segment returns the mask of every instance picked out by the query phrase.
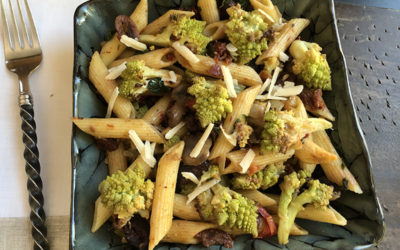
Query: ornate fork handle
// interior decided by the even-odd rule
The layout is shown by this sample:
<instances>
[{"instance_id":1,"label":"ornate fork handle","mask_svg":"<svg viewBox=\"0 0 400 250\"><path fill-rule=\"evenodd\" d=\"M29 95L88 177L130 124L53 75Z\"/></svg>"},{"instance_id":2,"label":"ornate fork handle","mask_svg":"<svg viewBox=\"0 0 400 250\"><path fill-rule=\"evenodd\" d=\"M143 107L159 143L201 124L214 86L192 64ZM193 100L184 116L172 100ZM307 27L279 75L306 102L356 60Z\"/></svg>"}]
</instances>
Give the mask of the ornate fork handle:
<instances>
[{"instance_id":1,"label":"ornate fork handle","mask_svg":"<svg viewBox=\"0 0 400 250\"><path fill-rule=\"evenodd\" d=\"M20 114L22 121L21 127L23 131L23 142L25 147L24 154L25 162L26 160L25 170L28 176L27 187L29 194L29 202L31 210L30 217L32 228L32 234L34 241L34 249L36 250L49 249L47 237L47 232L45 224L45 213L43 207L44 201L42 191L42 182L40 174L39 152L37 146L36 124L34 119L34 115L33 104L32 106L30 95L20 95Z\"/></svg>"}]
</instances>

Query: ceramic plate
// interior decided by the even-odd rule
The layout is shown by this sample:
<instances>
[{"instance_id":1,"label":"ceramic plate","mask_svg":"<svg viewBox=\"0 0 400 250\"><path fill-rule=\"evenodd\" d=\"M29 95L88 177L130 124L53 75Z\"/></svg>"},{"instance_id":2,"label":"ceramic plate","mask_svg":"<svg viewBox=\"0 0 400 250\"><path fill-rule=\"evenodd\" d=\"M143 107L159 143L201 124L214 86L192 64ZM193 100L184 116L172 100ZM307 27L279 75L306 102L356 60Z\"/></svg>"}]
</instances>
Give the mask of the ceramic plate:
<instances>
[{"instance_id":1,"label":"ceramic plate","mask_svg":"<svg viewBox=\"0 0 400 250\"><path fill-rule=\"evenodd\" d=\"M343 157L346 164L355 176L364 192L361 196L350 192L344 192L339 200L332 202L332 206L348 219L348 224L344 227L304 220L295 220L303 227L309 231L309 235L292 237L286 247L290 249L359 249L373 246L383 237L384 229L383 214L375 193L373 179L371 175L371 163L366 145L356 118L348 81L345 61L339 42L332 0L281 0L275 2L285 17L304 17L310 20L311 24L301 35L303 39L317 42L323 47L332 70L333 91L325 92L324 96L328 106L337 119L334 124L334 130L329 134L338 151ZM90 232L95 201L99 195L98 184L107 176L107 168L104 162L105 154L98 150L92 137L74 127L72 135L72 158L73 184L70 245L72 249L86 250L119 249L129 249L129 246L121 244L120 238L114 235L110 224L106 224L94 234ZM100 42L106 40L114 31L114 20L117 15L124 14L129 15L134 9L138 2L137 0L93 0L78 6L74 16L74 35L75 47L73 81L73 117L104 117L106 110L106 103L90 83L88 77L88 65L93 52L100 49ZM264 240L241 236L235 240L235 249L286 249L277 243L276 237ZM177 8L181 5L192 6L195 0L149 0L149 21L152 21L170 8ZM203 247L195 245L162 244L156 249L203 249ZM224 247L214 246L210 249L219 249Z\"/></svg>"}]
</instances>

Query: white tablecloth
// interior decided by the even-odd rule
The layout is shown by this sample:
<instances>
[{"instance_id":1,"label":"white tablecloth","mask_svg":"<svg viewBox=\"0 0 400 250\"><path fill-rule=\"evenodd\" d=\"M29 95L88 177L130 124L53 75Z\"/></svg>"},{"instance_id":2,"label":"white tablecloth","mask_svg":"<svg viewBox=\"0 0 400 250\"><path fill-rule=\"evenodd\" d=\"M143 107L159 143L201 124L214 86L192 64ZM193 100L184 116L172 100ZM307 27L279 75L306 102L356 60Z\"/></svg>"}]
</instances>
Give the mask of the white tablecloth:
<instances>
[{"instance_id":1,"label":"white tablecloth","mask_svg":"<svg viewBox=\"0 0 400 250\"><path fill-rule=\"evenodd\" d=\"M71 133L72 101L73 40L73 15L76 8L84 0L29 0L30 5L40 37L44 57L39 69L30 76L30 84L34 99L34 106L37 128L39 152L40 152L41 174L44 185L45 211L48 216L57 216L70 215L71 174L70 145ZM20 125L19 108L17 104L18 88L16 75L9 72L3 64L0 68L1 89L0 96L0 160L0 217L28 217L29 213L28 196L26 189L26 176L24 166L22 136ZM1 48L0 60L5 59Z\"/></svg>"}]
</instances>

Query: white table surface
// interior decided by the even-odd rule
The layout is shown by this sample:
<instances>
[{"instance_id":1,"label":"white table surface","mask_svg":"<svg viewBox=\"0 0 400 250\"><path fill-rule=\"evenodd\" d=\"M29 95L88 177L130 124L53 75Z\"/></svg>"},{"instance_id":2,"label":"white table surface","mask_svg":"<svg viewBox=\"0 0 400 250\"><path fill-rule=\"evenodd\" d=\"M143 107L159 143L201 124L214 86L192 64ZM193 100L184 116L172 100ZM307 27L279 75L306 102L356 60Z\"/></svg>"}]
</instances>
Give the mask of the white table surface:
<instances>
[{"instance_id":1,"label":"white table surface","mask_svg":"<svg viewBox=\"0 0 400 250\"><path fill-rule=\"evenodd\" d=\"M44 57L39 69L30 76L30 84L34 99L34 106L37 129L41 168L41 174L44 185L45 211L48 216L68 216L70 211L71 177L70 142L71 138L72 96L73 46L73 15L76 8L84 0L29 0L30 5L40 37ZM0 217L29 217L29 211L28 196L26 186L25 162L23 156L22 134L20 126L19 108L17 104L18 88L16 76L7 70L3 63L0 67L1 90L0 95L0 160ZM4 59L3 51L1 47L0 61Z\"/></svg>"}]
</instances>

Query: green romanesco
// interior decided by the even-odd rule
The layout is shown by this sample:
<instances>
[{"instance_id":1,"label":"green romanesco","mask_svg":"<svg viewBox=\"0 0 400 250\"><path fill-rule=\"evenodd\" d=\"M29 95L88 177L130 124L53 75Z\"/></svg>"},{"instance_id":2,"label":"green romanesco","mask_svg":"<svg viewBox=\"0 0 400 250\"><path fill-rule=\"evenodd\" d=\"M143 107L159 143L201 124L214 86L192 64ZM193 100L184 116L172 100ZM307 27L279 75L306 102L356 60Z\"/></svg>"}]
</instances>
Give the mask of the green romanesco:
<instances>
[{"instance_id":1,"label":"green romanesco","mask_svg":"<svg viewBox=\"0 0 400 250\"><path fill-rule=\"evenodd\" d=\"M141 106L140 106L138 102L134 102L136 103L133 103L134 109L135 107L135 118L139 119L143 117L148 110L148 109L147 105Z\"/></svg>"},{"instance_id":2,"label":"green romanesco","mask_svg":"<svg viewBox=\"0 0 400 250\"><path fill-rule=\"evenodd\" d=\"M206 22L193 19L184 15L172 15L171 18L170 23L160 34L154 35L145 34L140 36L140 41L148 44L152 44L160 46L166 47L171 45L173 41L179 41L180 44L188 46L189 48L197 53L204 53L207 45L212 39L204 35L203 36L203 32Z\"/></svg>"},{"instance_id":3,"label":"green romanesco","mask_svg":"<svg viewBox=\"0 0 400 250\"><path fill-rule=\"evenodd\" d=\"M280 175L284 172L284 168L283 164L271 164L262 170L252 175L244 174L234 174L231 182L234 189L249 189L253 190L262 188L261 189L265 190L271 187L277 183Z\"/></svg>"},{"instance_id":4,"label":"green romanesco","mask_svg":"<svg viewBox=\"0 0 400 250\"><path fill-rule=\"evenodd\" d=\"M134 170L129 169L124 172L118 171L110 176L100 183L99 187L99 191L101 194L100 198L103 204L105 204L108 208L112 209L114 214L118 215L119 218L128 218L139 211L141 215L145 214L148 216L151 206L153 198L154 183L149 180L145 180L145 173L142 167L138 167L133 169Z\"/></svg>"},{"instance_id":5,"label":"green romanesco","mask_svg":"<svg viewBox=\"0 0 400 250\"><path fill-rule=\"evenodd\" d=\"M174 135L173 137L168 140L164 143L164 152L165 152L173 146L179 142L180 142L181 139L180 138L178 135Z\"/></svg>"},{"instance_id":6,"label":"green romanesco","mask_svg":"<svg viewBox=\"0 0 400 250\"><path fill-rule=\"evenodd\" d=\"M217 184L208 190L200 194L197 198L199 212L205 220L214 222L221 226L226 226L232 228L236 228L251 234L256 238L258 234L257 225L257 207L253 201L230 189L219 184Z\"/></svg>"},{"instance_id":7,"label":"green romanesco","mask_svg":"<svg viewBox=\"0 0 400 250\"><path fill-rule=\"evenodd\" d=\"M265 122L261 137L262 138L260 146L261 153L271 152L285 152L288 146L288 138L285 132L285 121L277 116L276 111L270 110L265 114L264 118Z\"/></svg>"},{"instance_id":8,"label":"green romanesco","mask_svg":"<svg viewBox=\"0 0 400 250\"><path fill-rule=\"evenodd\" d=\"M289 50L294 59L293 60L294 65L292 69L294 74L298 75L305 83L307 87L312 88L326 90L331 90L331 71L328 63L325 54L320 54L322 49L319 45L315 43L311 43L299 40L295 40L292 44Z\"/></svg>"},{"instance_id":9,"label":"green romanesco","mask_svg":"<svg viewBox=\"0 0 400 250\"><path fill-rule=\"evenodd\" d=\"M122 81L119 87L119 94L124 97L134 99L140 95L147 91L147 80L153 78L162 77L166 74L165 70L155 69L150 68L146 66L144 60L135 60L127 63L126 66L127 67L120 76Z\"/></svg>"},{"instance_id":10,"label":"green romanesco","mask_svg":"<svg viewBox=\"0 0 400 250\"><path fill-rule=\"evenodd\" d=\"M205 182L211 179L220 179L220 174L218 165L210 165L208 170L202 172L202 175L199 181L199 185L200 185Z\"/></svg>"},{"instance_id":11,"label":"green romanesco","mask_svg":"<svg viewBox=\"0 0 400 250\"><path fill-rule=\"evenodd\" d=\"M207 82L204 77L193 77L193 85L188 88L188 93L196 97L195 103L193 107L196 111L197 116L200 122L202 127L206 127L210 123L218 122L219 121L226 117L226 114L232 112L232 102L229 98L228 93L226 88L219 84L214 84Z\"/></svg>"},{"instance_id":12,"label":"green romanesco","mask_svg":"<svg viewBox=\"0 0 400 250\"><path fill-rule=\"evenodd\" d=\"M247 124L245 116L241 116L241 118L239 118L235 124L235 131L237 138L238 143L241 148L245 147L247 144L251 134L253 133L253 128Z\"/></svg>"},{"instance_id":13,"label":"green romanesco","mask_svg":"<svg viewBox=\"0 0 400 250\"><path fill-rule=\"evenodd\" d=\"M278 214L279 218L278 237L279 244L286 244L288 241L290 229L293 225L298 212L304 209L303 206L309 203L319 207L325 208L329 205L329 201L332 197L333 187L320 183L319 180L311 180L307 182L308 188L304 191L297 195L302 184L307 181L306 177L310 177L306 173L301 171L300 173L293 172L289 175L285 176L284 180L280 185L282 191L279 203Z\"/></svg>"},{"instance_id":14,"label":"green romanesco","mask_svg":"<svg viewBox=\"0 0 400 250\"><path fill-rule=\"evenodd\" d=\"M226 24L226 33L230 41L237 49L237 62L241 64L247 63L257 56L262 54L262 52L268 48L268 41L265 35L268 29L268 24L264 22L263 17L261 13L257 11L248 12L240 8L240 5L236 5L231 7L226 10L230 17L229 21Z\"/></svg>"}]
</instances>

